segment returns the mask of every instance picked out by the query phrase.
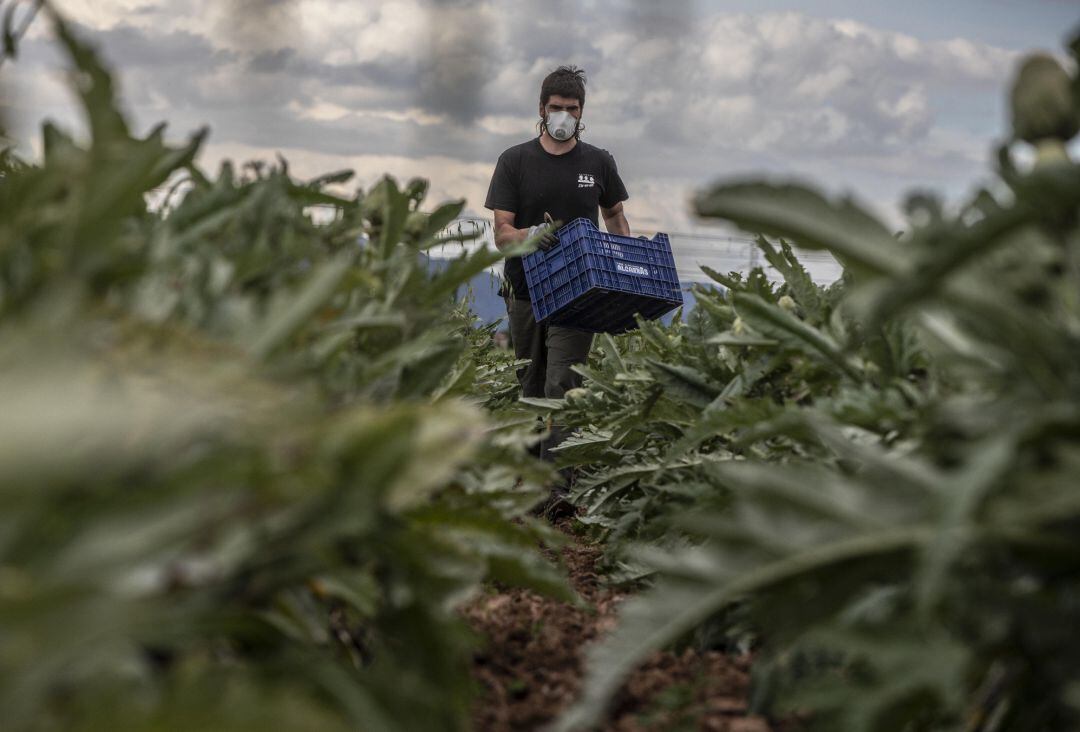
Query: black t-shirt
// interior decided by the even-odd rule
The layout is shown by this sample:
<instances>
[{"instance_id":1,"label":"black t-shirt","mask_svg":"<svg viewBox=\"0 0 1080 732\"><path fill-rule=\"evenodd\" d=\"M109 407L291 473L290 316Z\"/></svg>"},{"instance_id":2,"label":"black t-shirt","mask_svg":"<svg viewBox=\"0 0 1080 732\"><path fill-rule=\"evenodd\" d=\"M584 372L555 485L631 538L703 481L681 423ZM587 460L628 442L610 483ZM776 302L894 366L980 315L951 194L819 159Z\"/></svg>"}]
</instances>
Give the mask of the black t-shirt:
<instances>
[{"instance_id":1,"label":"black t-shirt","mask_svg":"<svg viewBox=\"0 0 1080 732\"><path fill-rule=\"evenodd\" d=\"M550 154L542 146L538 137L529 141L509 148L500 155L487 193L485 207L492 210L499 209L515 213L514 227L524 228L543 223L545 211L561 225L581 217L589 219L598 226L598 207L609 208L627 199L628 195L613 158L609 152L579 140L569 152L559 155ZM529 299L521 257L512 257L506 260L505 275L517 299Z\"/></svg>"}]
</instances>

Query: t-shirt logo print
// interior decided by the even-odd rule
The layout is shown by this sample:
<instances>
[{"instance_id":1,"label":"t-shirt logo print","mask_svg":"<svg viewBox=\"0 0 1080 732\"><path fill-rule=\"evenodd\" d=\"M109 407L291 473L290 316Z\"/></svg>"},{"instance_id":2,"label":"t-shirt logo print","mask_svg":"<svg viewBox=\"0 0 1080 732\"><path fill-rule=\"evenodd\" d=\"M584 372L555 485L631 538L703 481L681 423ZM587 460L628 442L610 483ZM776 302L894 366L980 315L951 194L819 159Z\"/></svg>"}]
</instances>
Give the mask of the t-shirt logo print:
<instances>
[{"instance_id":1,"label":"t-shirt logo print","mask_svg":"<svg viewBox=\"0 0 1080 732\"><path fill-rule=\"evenodd\" d=\"M591 174L578 174L578 188L584 188L593 187L595 184L594 176Z\"/></svg>"}]
</instances>

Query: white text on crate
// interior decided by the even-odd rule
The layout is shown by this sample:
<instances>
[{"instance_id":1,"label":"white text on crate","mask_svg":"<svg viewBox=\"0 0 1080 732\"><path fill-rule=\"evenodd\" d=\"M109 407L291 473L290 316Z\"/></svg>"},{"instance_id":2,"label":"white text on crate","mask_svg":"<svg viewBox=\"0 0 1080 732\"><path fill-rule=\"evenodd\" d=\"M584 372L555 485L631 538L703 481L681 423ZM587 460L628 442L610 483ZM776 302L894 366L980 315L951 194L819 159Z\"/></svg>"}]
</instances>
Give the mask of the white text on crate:
<instances>
[{"instance_id":1,"label":"white text on crate","mask_svg":"<svg viewBox=\"0 0 1080 732\"><path fill-rule=\"evenodd\" d=\"M620 262L616 262L615 267L617 271L625 273L643 276L649 276L649 270L645 267L625 264Z\"/></svg>"}]
</instances>

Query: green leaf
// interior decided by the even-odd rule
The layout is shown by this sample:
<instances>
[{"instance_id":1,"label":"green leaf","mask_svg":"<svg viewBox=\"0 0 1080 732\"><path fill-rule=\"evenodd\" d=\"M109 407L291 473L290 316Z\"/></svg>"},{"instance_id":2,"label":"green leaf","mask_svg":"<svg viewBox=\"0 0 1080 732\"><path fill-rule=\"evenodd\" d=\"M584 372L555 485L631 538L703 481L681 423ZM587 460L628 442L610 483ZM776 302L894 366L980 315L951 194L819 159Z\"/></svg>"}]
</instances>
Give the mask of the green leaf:
<instances>
[{"instance_id":1,"label":"green leaf","mask_svg":"<svg viewBox=\"0 0 1080 732\"><path fill-rule=\"evenodd\" d=\"M530 397L521 397L518 401L522 404L534 407L544 412L564 409L567 403L562 399L536 398Z\"/></svg>"},{"instance_id":2,"label":"green leaf","mask_svg":"<svg viewBox=\"0 0 1080 732\"><path fill-rule=\"evenodd\" d=\"M265 359L311 321L312 317L332 297L337 293L352 265L353 253L345 253L334 259L322 263L314 270L301 290L290 297L279 300L249 338L249 351L256 359Z\"/></svg>"},{"instance_id":3,"label":"green leaf","mask_svg":"<svg viewBox=\"0 0 1080 732\"><path fill-rule=\"evenodd\" d=\"M814 520L827 520L857 531L871 532L886 528L886 524L873 515L874 506L869 497L854 484L828 470L813 465L781 466L763 463L730 461L709 463L707 470L741 493L742 500L751 500L759 504L768 503L777 505L786 511L798 511L808 524Z\"/></svg>"},{"instance_id":4,"label":"green leaf","mask_svg":"<svg viewBox=\"0 0 1080 732\"><path fill-rule=\"evenodd\" d=\"M576 432L562 441L557 447L551 448L551 452L567 451L599 445L605 445L610 444L612 436L609 432Z\"/></svg>"},{"instance_id":5,"label":"green leaf","mask_svg":"<svg viewBox=\"0 0 1080 732\"><path fill-rule=\"evenodd\" d=\"M487 270L493 265L503 259L503 254L497 251L490 250L485 247L473 252L463 254L459 257L450 261L448 265L428 283L422 295L427 301L431 302L446 298L465 285L475 276Z\"/></svg>"},{"instance_id":6,"label":"green leaf","mask_svg":"<svg viewBox=\"0 0 1080 732\"><path fill-rule=\"evenodd\" d=\"M916 582L916 594L919 610L927 615L940 600L945 590L949 571L980 533L977 518L990 491L997 487L1004 476L1015 465L1016 435L1012 430L1006 430L977 446L970 461L959 474L950 475L950 490L942 495L945 504L941 509L940 527L935 540L926 547L921 575Z\"/></svg>"},{"instance_id":7,"label":"green leaf","mask_svg":"<svg viewBox=\"0 0 1080 732\"><path fill-rule=\"evenodd\" d=\"M759 236L756 240L758 246L762 249L768 262L782 275L794 300L803 307L811 324L818 325L824 321L822 307L821 288L814 283L808 272L798 260L789 244L785 240L780 241L781 251L775 250L766 238Z\"/></svg>"},{"instance_id":8,"label":"green leaf","mask_svg":"<svg viewBox=\"0 0 1080 732\"><path fill-rule=\"evenodd\" d=\"M79 40L68 25L50 5L44 6L49 16L58 39L77 69L77 76L74 85L87 115L92 139L96 145L109 143L114 140L126 140L130 138L128 126L120 111L111 76L99 60L96 51L89 45Z\"/></svg>"},{"instance_id":9,"label":"green leaf","mask_svg":"<svg viewBox=\"0 0 1080 732\"><path fill-rule=\"evenodd\" d=\"M741 281L730 276L722 274L704 265L699 265L701 270L709 277L729 290L739 290L743 289L743 285Z\"/></svg>"},{"instance_id":10,"label":"green leaf","mask_svg":"<svg viewBox=\"0 0 1080 732\"><path fill-rule=\"evenodd\" d=\"M477 376L477 366L475 362L469 361L462 364L459 363L432 395L432 401L437 402L450 398L467 396L475 390Z\"/></svg>"},{"instance_id":11,"label":"green leaf","mask_svg":"<svg viewBox=\"0 0 1080 732\"><path fill-rule=\"evenodd\" d=\"M618 345L612 335L607 333L602 333L596 338L595 342L598 348L603 354L606 360L611 362L613 370L617 373L623 373L627 371L626 363L623 358Z\"/></svg>"},{"instance_id":12,"label":"green leaf","mask_svg":"<svg viewBox=\"0 0 1080 732\"><path fill-rule=\"evenodd\" d=\"M739 347L773 347L779 345L780 341L776 339L747 335L739 335L732 333L725 333L709 337L706 341L711 344Z\"/></svg>"},{"instance_id":13,"label":"green leaf","mask_svg":"<svg viewBox=\"0 0 1080 732\"><path fill-rule=\"evenodd\" d=\"M19 6L19 2L12 2L5 10L3 18L3 57L6 58L16 59L18 51L14 20L15 20L15 11Z\"/></svg>"},{"instance_id":14,"label":"green leaf","mask_svg":"<svg viewBox=\"0 0 1080 732\"><path fill-rule=\"evenodd\" d=\"M708 381L706 377L698 371L690 367L670 364L648 357L644 362L654 374L659 382L663 384L667 395L672 399L684 402L703 409L709 405L720 394L720 389Z\"/></svg>"},{"instance_id":15,"label":"green leaf","mask_svg":"<svg viewBox=\"0 0 1080 732\"><path fill-rule=\"evenodd\" d=\"M422 242L434 240L437 234L445 229L459 216L464 209L466 201L463 199L442 204L428 215L423 229L418 238Z\"/></svg>"},{"instance_id":16,"label":"green leaf","mask_svg":"<svg viewBox=\"0 0 1080 732\"><path fill-rule=\"evenodd\" d=\"M309 181L306 185L310 188L320 190L326 186L344 183L352 179L355 175L354 171L347 169L327 173L319 176Z\"/></svg>"},{"instance_id":17,"label":"green leaf","mask_svg":"<svg viewBox=\"0 0 1080 732\"><path fill-rule=\"evenodd\" d=\"M734 303L736 310L745 322L756 331L769 338L775 339L787 347L819 359L853 379L861 381L862 375L840 348L828 335L802 321L780 307L767 302L755 295L744 293L735 293Z\"/></svg>"},{"instance_id":18,"label":"green leaf","mask_svg":"<svg viewBox=\"0 0 1080 732\"><path fill-rule=\"evenodd\" d=\"M905 271L905 263L894 237L884 225L849 198L833 203L816 191L796 184L772 184L750 181L716 185L696 196L694 207L699 216L728 219L749 232L791 239L803 247L828 250L834 253L846 267L883 275L898 275Z\"/></svg>"},{"instance_id":19,"label":"green leaf","mask_svg":"<svg viewBox=\"0 0 1080 732\"><path fill-rule=\"evenodd\" d=\"M429 348L407 360L402 360L400 380L395 394L400 398L408 398L424 396L434 392L459 360L463 350L463 344L457 340L443 340L432 343Z\"/></svg>"},{"instance_id":20,"label":"green leaf","mask_svg":"<svg viewBox=\"0 0 1080 732\"><path fill-rule=\"evenodd\" d=\"M845 658L845 668L832 673L822 672L779 701L783 710L815 709L821 723L856 732L876 732L884 729L901 730L923 723L932 713L961 707L971 657L966 648L946 632L898 623L860 628L832 628L813 631L800 641L799 647L808 653L817 652Z\"/></svg>"},{"instance_id":21,"label":"green leaf","mask_svg":"<svg viewBox=\"0 0 1080 732\"><path fill-rule=\"evenodd\" d=\"M582 365L573 365L570 370L583 376L590 385L594 385L611 395L617 398L621 398L622 394L612 379L609 379L607 375Z\"/></svg>"},{"instance_id":22,"label":"green leaf","mask_svg":"<svg viewBox=\"0 0 1080 732\"><path fill-rule=\"evenodd\" d=\"M369 200L374 202L375 209L379 217L379 251L383 259L388 259L396 245L401 242L407 218L410 212L410 199L407 194L399 190L395 181L386 175L369 194Z\"/></svg>"}]
</instances>

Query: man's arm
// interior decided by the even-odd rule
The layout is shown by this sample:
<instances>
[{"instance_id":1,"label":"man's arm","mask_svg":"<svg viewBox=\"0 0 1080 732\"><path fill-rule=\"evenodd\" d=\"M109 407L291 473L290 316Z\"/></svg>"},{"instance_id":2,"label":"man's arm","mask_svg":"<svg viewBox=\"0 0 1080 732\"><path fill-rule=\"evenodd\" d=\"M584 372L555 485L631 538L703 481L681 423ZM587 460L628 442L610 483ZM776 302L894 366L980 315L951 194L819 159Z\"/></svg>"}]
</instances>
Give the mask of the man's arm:
<instances>
[{"instance_id":1,"label":"man's arm","mask_svg":"<svg viewBox=\"0 0 1080 732\"><path fill-rule=\"evenodd\" d=\"M611 233L627 236L630 236L630 230L629 225L624 213L623 203L621 201L609 208L601 208L601 211L607 231Z\"/></svg>"},{"instance_id":2,"label":"man's arm","mask_svg":"<svg viewBox=\"0 0 1080 732\"><path fill-rule=\"evenodd\" d=\"M495 243L497 248L502 249L511 244L522 241L527 237L528 229L519 229L514 226L516 216L514 212L496 209L494 212L494 227Z\"/></svg>"},{"instance_id":3,"label":"man's arm","mask_svg":"<svg viewBox=\"0 0 1080 732\"><path fill-rule=\"evenodd\" d=\"M559 242L553 224L541 225L523 229L515 228L515 213L495 208L494 213L494 221L495 243L500 250L511 244L529 239L531 233L536 239L535 243L539 249L546 251Z\"/></svg>"}]
</instances>

